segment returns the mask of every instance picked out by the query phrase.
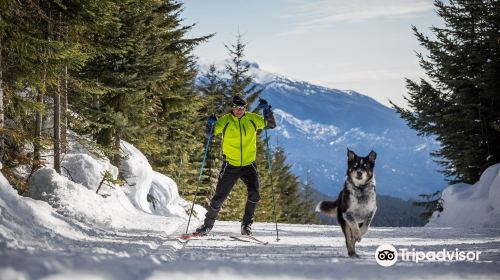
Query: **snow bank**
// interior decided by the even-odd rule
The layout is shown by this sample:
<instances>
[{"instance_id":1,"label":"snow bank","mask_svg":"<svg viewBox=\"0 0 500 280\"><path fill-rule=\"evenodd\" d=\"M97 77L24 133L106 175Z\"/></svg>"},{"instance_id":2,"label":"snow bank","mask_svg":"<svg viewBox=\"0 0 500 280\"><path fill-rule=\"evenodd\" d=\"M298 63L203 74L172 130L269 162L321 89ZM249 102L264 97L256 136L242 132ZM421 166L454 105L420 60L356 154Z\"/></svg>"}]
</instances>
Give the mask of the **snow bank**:
<instances>
[{"instance_id":1,"label":"snow bank","mask_svg":"<svg viewBox=\"0 0 500 280\"><path fill-rule=\"evenodd\" d=\"M103 172L108 171L116 178L118 174L118 169L106 160L98 158L94 158L88 154L82 153L78 153L74 154L69 154L64 156L62 162L63 169L62 170L64 174L75 182L85 186L89 189L95 191L102 179Z\"/></svg>"},{"instance_id":2,"label":"snow bank","mask_svg":"<svg viewBox=\"0 0 500 280\"><path fill-rule=\"evenodd\" d=\"M171 217L189 218L186 209L190 209L190 204L180 197L178 193L178 188L175 182L170 178L153 170L146 157L139 150L129 143L122 141L121 146L123 160L121 164L120 169L124 177L126 184L123 190L135 207L147 213ZM195 205L195 211L198 217L204 216L205 209L198 205Z\"/></svg>"},{"instance_id":3,"label":"snow bank","mask_svg":"<svg viewBox=\"0 0 500 280\"><path fill-rule=\"evenodd\" d=\"M170 178L158 172L153 172L153 177L151 186L149 193L155 200L154 206L150 203L150 212L158 215L174 217L187 217L186 209L190 209L191 203L186 201L179 196L176 183ZM198 219L204 218L206 211L203 207L195 204L194 210L194 214Z\"/></svg>"},{"instance_id":4,"label":"snow bank","mask_svg":"<svg viewBox=\"0 0 500 280\"><path fill-rule=\"evenodd\" d=\"M103 184L97 195L96 191L105 171L109 171L115 179L119 170L107 160L97 157L78 144L73 142L69 153L64 156L62 163L63 175L50 168L41 168L31 176L29 197L19 196L0 172L0 247L17 248L58 247L63 246L62 240L88 240L103 233L157 232L163 234L172 234L183 231L188 217L187 211L192 204L179 196L176 183L168 177L152 170L144 155L132 145L124 142L121 147L125 159L120 169L127 183L123 186ZM196 204L193 227L197 225L196 219L204 217L205 209Z\"/></svg>"},{"instance_id":5,"label":"snow bank","mask_svg":"<svg viewBox=\"0 0 500 280\"><path fill-rule=\"evenodd\" d=\"M74 239L85 239L83 234L66 223L64 217L56 213L52 207L44 202L25 197L20 197L0 172L0 247L30 249L40 247L51 247L49 243L58 241L58 236ZM54 232L55 228L58 232L57 236Z\"/></svg>"},{"instance_id":6,"label":"snow bank","mask_svg":"<svg viewBox=\"0 0 500 280\"><path fill-rule=\"evenodd\" d=\"M180 220L173 223L164 217L150 215L134 207L122 190L118 187L113 191L109 191L106 198L85 187L57 174L53 169L47 168L43 168L34 173L30 183L30 197L47 202L60 214L73 220L92 227L103 229L126 230L160 230L170 232L174 231L181 222Z\"/></svg>"},{"instance_id":7,"label":"snow bank","mask_svg":"<svg viewBox=\"0 0 500 280\"><path fill-rule=\"evenodd\" d=\"M140 151L130 144L122 141L120 149L122 150L122 157L123 159L120 168L128 186L125 188L125 192L131 201L137 208L150 213L150 204L147 200L147 196L152 183L153 171L147 159Z\"/></svg>"},{"instance_id":8,"label":"snow bank","mask_svg":"<svg viewBox=\"0 0 500 280\"><path fill-rule=\"evenodd\" d=\"M440 213L435 212L427 226L444 226L472 228L473 227L500 227L500 164L496 164L485 170L481 176L479 181L473 185L466 184L462 183L449 186L442 193L442 197L444 201L444 211Z\"/></svg>"},{"instance_id":9,"label":"snow bank","mask_svg":"<svg viewBox=\"0 0 500 280\"><path fill-rule=\"evenodd\" d=\"M99 194L94 193L102 180L104 172L109 171L116 178L119 170L107 160L93 156L84 149L74 144L71 152L64 157L63 165L65 171L72 180L56 173L53 169L43 168L34 173L30 182L30 197L48 202L59 213L82 223L95 225L101 228L136 230L157 230L172 232L184 221L189 217L186 210L190 208L190 203L179 197L177 186L170 178L154 171L144 155L139 150L129 143L121 141L122 162L120 170L126 182L124 186L113 185L108 183L102 184ZM204 215L204 208L197 206L198 217Z\"/></svg>"}]
</instances>

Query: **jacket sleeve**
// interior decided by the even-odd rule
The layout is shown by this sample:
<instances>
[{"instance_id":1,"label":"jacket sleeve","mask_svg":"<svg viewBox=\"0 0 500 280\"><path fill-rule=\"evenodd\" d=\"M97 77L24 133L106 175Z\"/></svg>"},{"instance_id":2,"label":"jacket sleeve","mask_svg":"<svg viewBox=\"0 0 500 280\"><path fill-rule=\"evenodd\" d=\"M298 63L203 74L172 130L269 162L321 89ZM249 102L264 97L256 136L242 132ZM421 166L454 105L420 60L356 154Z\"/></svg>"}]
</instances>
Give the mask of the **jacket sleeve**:
<instances>
[{"instance_id":1,"label":"jacket sleeve","mask_svg":"<svg viewBox=\"0 0 500 280\"><path fill-rule=\"evenodd\" d=\"M219 118L215 124L214 131L214 135L217 135L221 133L224 128L224 127L228 120L227 115L225 115L220 118Z\"/></svg>"},{"instance_id":2,"label":"jacket sleeve","mask_svg":"<svg viewBox=\"0 0 500 280\"><path fill-rule=\"evenodd\" d=\"M276 123L272 111L271 111L264 115L266 116L265 120L264 117L258 114L252 113L252 119L256 125L257 127L257 129L264 129L266 125L266 121L267 123L267 127L272 129L276 127Z\"/></svg>"}]
</instances>

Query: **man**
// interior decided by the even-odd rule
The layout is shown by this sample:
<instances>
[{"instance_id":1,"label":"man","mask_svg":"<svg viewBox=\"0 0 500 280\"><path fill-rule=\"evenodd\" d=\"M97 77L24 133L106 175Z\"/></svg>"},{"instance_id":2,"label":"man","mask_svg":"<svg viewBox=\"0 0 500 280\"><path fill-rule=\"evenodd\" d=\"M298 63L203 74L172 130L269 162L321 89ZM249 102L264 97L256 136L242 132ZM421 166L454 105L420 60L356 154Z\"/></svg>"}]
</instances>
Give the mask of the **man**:
<instances>
[{"instance_id":1,"label":"man","mask_svg":"<svg viewBox=\"0 0 500 280\"><path fill-rule=\"evenodd\" d=\"M232 98L232 112L217 119L213 116L208 119L208 129L213 128L213 135L222 134L223 152L224 163L220 172L215 194L212 199L204 221L203 225L196 229L195 235L207 235L212 229L218 214L224 201L239 178L245 183L248 193L245 211L241 226L241 235L252 235L251 228L253 221L253 217L259 200L260 200L258 175L255 163L256 155L256 151L257 131L266 128L275 128L276 124L275 119L270 106L265 99L260 99L259 104L259 108L263 110L265 118L257 114L246 111L247 103L241 96L237 95Z\"/></svg>"}]
</instances>

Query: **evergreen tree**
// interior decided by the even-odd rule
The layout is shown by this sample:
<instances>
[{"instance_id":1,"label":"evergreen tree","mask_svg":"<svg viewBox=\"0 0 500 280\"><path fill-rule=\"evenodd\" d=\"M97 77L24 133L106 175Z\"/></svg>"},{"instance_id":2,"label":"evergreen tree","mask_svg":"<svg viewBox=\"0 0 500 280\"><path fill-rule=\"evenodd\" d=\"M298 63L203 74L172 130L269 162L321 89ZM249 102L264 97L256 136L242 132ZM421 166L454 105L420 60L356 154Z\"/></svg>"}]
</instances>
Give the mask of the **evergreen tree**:
<instances>
[{"instance_id":1,"label":"evergreen tree","mask_svg":"<svg viewBox=\"0 0 500 280\"><path fill-rule=\"evenodd\" d=\"M198 87L201 92L206 103L206 112L213 114L220 115L226 113L229 109L226 104L230 101L230 96L224 95L227 93L227 89L225 87L225 81L220 77L224 74L218 70L214 64L208 66L209 67L206 73L202 73L200 80L200 86Z\"/></svg>"},{"instance_id":2,"label":"evergreen tree","mask_svg":"<svg viewBox=\"0 0 500 280\"><path fill-rule=\"evenodd\" d=\"M141 2L129 0L119 3L116 13L119 28L103 34L98 34L94 41L101 41L105 44L112 45L103 56L97 57L88 64L84 72L90 79L97 80L105 86L103 93L92 100L97 107L96 114L86 115L98 124L94 135L98 143L107 147L112 147L110 155L114 165L120 166L120 140L133 138L135 134L140 133L140 129L147 111L151 108L146 108L146 89L155 78L147 69L155 69L148 59L155 56L148 53L148 44L153 43L148 39L155 28L145 22L151 23L152 1Z\"/></svg>"},{"instance_id":3,"label":"evergreen tree","mask_svg":"<svg viewBox=\"0 0 500 280\"><path fill-rule=\"evenodd\" d=\"M60 27L69 24L74 15L61 1L52 1L37 2L29 1L2 1L0 10L2 43L0 52L2 58L3 82L2 86L5 103L3 107L4 118L3 139L5 144L2 156L7 163L6 175L13 184L23 189L27 185L15 170L18 165L28 166L32 164L35 170L42 162L42 153L52 139L46 135L42 135L42 114L46 112L46 105L54 104L54 99L62 68L64 64L76 67L82 62L78 42L61 39ZM25 150L27 146L34 146L31 154ZM53 99L49 102L44 102L44 96L49 97ZM33 122L33 112L37 116Z\"/></svg>"},{"instance_id":4,"label":"evergreen tree","mask_svg":"<svg viewBox=\"0 0 500 280\"><path fill-rule=\"evenodd\" d=\"M414 81L407 79L409 94L407 98L410 110L392 104L402 118L406 120L410 127L418 131L419 135L434 135L441 144L441 148L432 154L444 168L443 173L450 177L452 182L475 183L485 168L500 161L500 146L496 144L500 138L499 122L500 100L500 46L498 32L500 25L500 1L478 0L470 1L458 0L447 3L435 1L438 14L445 22L445 28L434 27L431 29L435 35L435 39L426 36L413 27L416 37L429 52L428 56L418 54L421 66L426 72L430 80Z\"/></svg>"},{"instance_id":5,"label":"evergreen tree","mask_svg":"<svg viewBox=\"0 0 500 280\"><path fill-rule=\"evenodd\" d=\"M420 194L419 197L423 200L411 202L414 207L420 207L424 208L424 210L420 215L420 217L426 224L432 216L434 212L442 212L443 210L443 205L444 201L441 197L441 191L437 191L432 194L426 195L428 194Z\"/></svg>"},{"instance_id":6,"label":"evergreen tree","mask_svg":"<svg viewBox=\"0 0 500 280\"><path fill-rule=\"evenodd\" d=\"M222 73L220 73L214 65L210 65L207 72L202 74L200 78L200 84L198 88L201 92L204 103L202 112L200 112L200 116L205 116L213 114L218 115L222 115L226 101L224 83L221 77ZM219 172L222 165L222 142L220 137L212 137L207 157L204 180L203 178L200 188L206 190L201 194L204 199L202 205L208 207L211 198L215 194L215 190L218 179ZM206 126L206 118L204 124Z\"/></svg>"},{"instance_id":7,"label":"evergreen tree","mask_svg":"<svg viewBox=\"0 0 500 280\"><path fill-rule=\"evenodd\" d=\"M3 82L3 77L2 56L2 47L3 31L4 27L2 19L2 15L0 13L0 164L1 166L3 162L4 144L4 103Z\"/></svg>"},{"instance_id":8,"label":"evergreen tree","mask_svg":"<svg viewBox=\"0 0 500 280\"><path fill-rule=\"evenodd\" d=\"M27 154L22 151L24 145L29 145L33 139L29 132L32 121L30 112L36 107L35 104L30 104L30 98L22 98L14 93L26 87L29 81L33 83L36 78L30 70L32 65L37 68L34 55L28 56L29 52L22 49L20 44L29 36L24 30L29 30L32 25L30 21L24 21L26 14L21 3L14 1L0 1L0 55L1 89L2 107L0 108L2 116L1 132L2 149L1 160L3 164L2 172L11 183L19 189L26 189L26 183L17 176L15 168L22 164L30 165L33 161Z\"/></svg>"},{"instance_id":9,"label":"evergreen tree","mask_svg":"<svg viewBox=\"0 0 500 280\"><path fill-rule=\"evenodd\" d=\"M179 172L183 169L192 172L192 166L187 166L191 161L194 149L197 124L195 113L200 107L200 101L193 91L195 74L194 59L191 53L194 47L209 37L189 39L185 37L191 26L181 26L179 15L181 4L173 1L145 1L129 0L116 2L116 9L111 12L117 18L116 25L112 22L90 35L89 41L98 46L98 53L82 72L83 78L95 86L79 88L84 91L91 88L75 101L91 122L86 130L104 147L112 147L107 150L116 165L120 163L119 152L120 139L124 139L133 143L143 151L157 170L176 179L182 180Z\"/></svg>"},{"instance_id":10,"label":"evergreen tree","mask_svg":"<svg viewBox=\"0 0 500 280\"><path fill-rule=\"evenodd\" d=\"M224 108L228 111L231 109L231 98L236 95L241 95L246 99L248 104L253 104L261 94L264 88L259 87L254 81L254 77L250 74L250 64L244 60L245 54L246 43L243 42L242 35L238 33L236 37L236 42L233 44L225 45L230 57L231 62L225 65L226 72L229 76L229 79L225 80L226 96L226 103Z\"/></svg>"},{"instance_id":11,"label":"evergreen tree","mask_svg":"<svg viewBox=\"0 0 500 280\"><path fill-rule=\"evenodd\" d=\"M320 222L319 217L319 213L315 212L316 201L314 200L315 195L314 191L314 187L310 178L309 171L307 174L306 183L304 187L301 200L301 207L299 211L301 212L302 216L301 222L305 224L319 224Z\"/></svg>"},{"instance_id":12,"label":"evergreen tree","mask_svg":"<svg viewBox=\"0 0 500 280\"><path fill-rule=\"evenodd\" d=\"M254 82L254 78L250 73L250 66L248 62L244 61L245 51L246 44L242 40L242 35L238 33L235 44L225 45L230 57L230 62L225 65L225 71L229 78L223 80L222 88L225 90L224 95L224 101L223 112L230 113L232 105L232 97L236 95L242 95L250 106L259 96L262 92L263 88L258 88ZM220 214L221 219L229 220L240 219L245 207L247 192L246 188L243 183L239 180L225 202ZM260 186L267 180L262 170L262 166L258 165L258 170L260 177ZM263 154L260 143L256 158L260 158Z\"/></svg>"},{"instance_id":13,"label":"evergreen tree","mask_svg":"<svg viewBox=\"0 0 500 280\"><path fill-rule=\"evenodd\" d=\"M300 223L301 213L300 214L301 206L300 185L299 178L292 174L290 165L286 163L286 159L285 150L278 145L273 152L273 159L272 164L275 183L274 189L275 193L275 197L278 197L280 212L280 216L278 220L287 223Z\"/></svg>"},{"instance_id":14,"label":"evergreen tree","mask_svg":"<svg viewBox=\"0 0 500 280\"><path fill-rule=\"evenodd\" d=\"M271 178L267 158L267 146L265 141L257 141L257 156L256 163L260 179L260 186L261 200L255 214L257 221L268 222L274 222L276 215L276 220L281 222L286 221L285 215L285 210L281 201L281 192L280 188L282 187L279 180L282 175L278 172L282 169L279 163L274 160L274 153L270 151L272 174L272 181Z\"/></svg>"}]
</instances>

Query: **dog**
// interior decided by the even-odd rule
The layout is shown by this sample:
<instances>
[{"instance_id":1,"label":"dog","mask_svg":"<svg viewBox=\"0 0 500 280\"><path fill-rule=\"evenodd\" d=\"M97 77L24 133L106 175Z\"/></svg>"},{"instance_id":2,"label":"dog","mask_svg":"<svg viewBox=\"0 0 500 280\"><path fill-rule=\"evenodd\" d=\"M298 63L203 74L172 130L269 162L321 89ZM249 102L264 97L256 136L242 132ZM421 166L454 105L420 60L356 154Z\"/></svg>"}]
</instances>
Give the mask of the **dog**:
<instances>
[{"instance_id":1,"label":"dog","mask_svg":"<svg viewBox=\"0 0 500 280\"><path fill-rule=\"evenodd\" d=\"M316 211L325 213L330 216L336 217L342 229L346 241L346 245L349 257L359 257L355 250L355 246L356 242L360 242L362 237L368 230L377 209L376 202L376 185L374 169L377 154L373 150L365 157L359 157L352 151L347 148L347 162L348 168L343 190L340 192L336 201L320 201L316 207Z\"/></svg>"}]
</instances>

